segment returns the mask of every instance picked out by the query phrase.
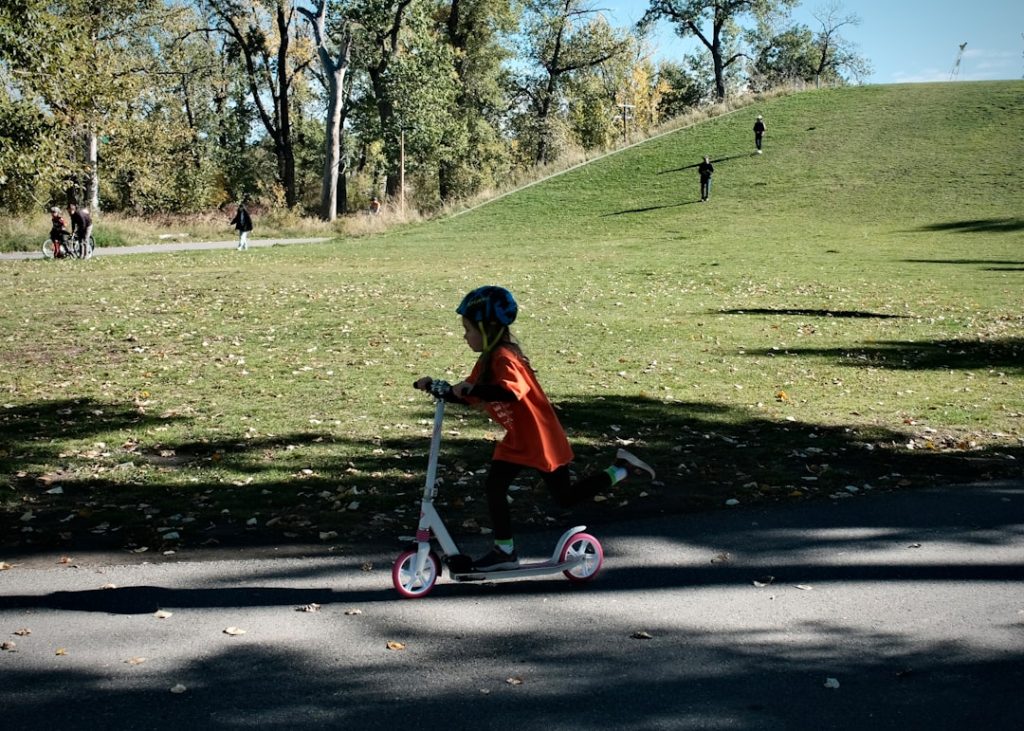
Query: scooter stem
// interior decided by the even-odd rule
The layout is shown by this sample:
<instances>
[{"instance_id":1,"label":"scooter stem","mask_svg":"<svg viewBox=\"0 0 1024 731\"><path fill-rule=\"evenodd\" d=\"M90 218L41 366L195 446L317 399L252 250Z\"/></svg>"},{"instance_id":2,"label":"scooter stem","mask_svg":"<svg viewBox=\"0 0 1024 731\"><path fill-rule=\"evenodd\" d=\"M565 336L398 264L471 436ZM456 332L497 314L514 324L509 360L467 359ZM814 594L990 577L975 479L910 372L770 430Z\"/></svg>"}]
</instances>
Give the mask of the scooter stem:
<instances>
[{"instance_id":1,"label":"scooter stem","mask_svg":"<svg viewBox=\"0 0 1024 731\"><path fill-rule=\"evenodd\" d=\"M439 397L436 402L432 437L427 471L424 489L424 500L431 501L436 494L435 484L439 457L443 421L445 409L445 401Z\"/></svg>"}]
</instances>

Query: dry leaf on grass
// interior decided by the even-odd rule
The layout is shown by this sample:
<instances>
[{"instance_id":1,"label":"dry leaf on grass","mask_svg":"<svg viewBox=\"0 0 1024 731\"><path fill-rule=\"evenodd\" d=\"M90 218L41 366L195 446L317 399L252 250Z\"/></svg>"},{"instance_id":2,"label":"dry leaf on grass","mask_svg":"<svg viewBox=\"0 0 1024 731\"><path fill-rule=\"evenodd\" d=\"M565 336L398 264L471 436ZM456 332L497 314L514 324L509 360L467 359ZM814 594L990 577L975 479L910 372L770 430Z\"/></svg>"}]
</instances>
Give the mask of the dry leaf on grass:
<instances>
[{"instance_id":1,"label":"dry leaf on grass","mask_svg":"<svg viewBox=\"0 0 1024 731\"><path fill-rule=\"evenodd\" d=\"M388 650L393 650L400 651L406 649L406 645L400 642L394 641L388 641L386 645Z\"/></svg>"},{"instance_id":2,"label":"dry leaf on grass","mask_svg":"<svg viewBox=\"0 0 1024 731\"><path fill-rule=\"evenodd\" d=\"M125 663L134 666L139 665L145 662L148 659L144 657L133 657L126 660L125 659Z\"/></svg>"},{"instance_id":3,"label":"dry leaf on grass","mask_svg":"<svg viewBox=\"0 0 1024 731\"><path fill-rule=\"evenodd\" d=\"M319 611L321 609L321 605L316 603L311 603L296 608L296 611L310 613Z\"/></svg>"},{"instance_id":4,"label":"dry leaf on grass","mask_svg":"<svg viewBox=\"0 0 1024 731\"><path fill-rule=\"evenodd\" d=\"M66 648L60 647L62 648L57 648L56 652L55 650L55 655L59 656L63 656L68 654Z\"/></svg>"},{"instance_id":5,"label":"dry leaf on grass","mask_svg":"<svg viewBox=\"0 0 1024 731\"><path fill-rule=\"evenodd\" d=\"M232 636L239 636L245 634L246 630L237 627L231 626L224 629L222 633Z\"/></svg>"},{"instance_id":6,"label":"dry leaf on grass","mask_svg":"<svg viewBox=\"0 0 1024 731\"><path fill-rule=\"evenodd\" d=\"M170 612L165 610L157 610L153 616L158 619L165 619L174 615Z\"/></svg>"},{"instance_id":7,"label":"dry leaf on grass","mask_svg":"<svg viewBox=\"0 0 1024 731\"><path fill-rule=\"evenodd\" d=\"M522 678L513 676L506 679L506 683L513 686L518 686L523 684Z\"/></svg>"},{"instance_id":8,"label":"dry leaf on grass","mask_svg":"<svg viewBox=\"0 0 1024 731\"><path fill-rule=\"evenodd\" d=\"M649 633L645 631L637 631L632 634L630 638L642 640L646 640L653 639L653 636Z\"/></svg>"}]
</instances>

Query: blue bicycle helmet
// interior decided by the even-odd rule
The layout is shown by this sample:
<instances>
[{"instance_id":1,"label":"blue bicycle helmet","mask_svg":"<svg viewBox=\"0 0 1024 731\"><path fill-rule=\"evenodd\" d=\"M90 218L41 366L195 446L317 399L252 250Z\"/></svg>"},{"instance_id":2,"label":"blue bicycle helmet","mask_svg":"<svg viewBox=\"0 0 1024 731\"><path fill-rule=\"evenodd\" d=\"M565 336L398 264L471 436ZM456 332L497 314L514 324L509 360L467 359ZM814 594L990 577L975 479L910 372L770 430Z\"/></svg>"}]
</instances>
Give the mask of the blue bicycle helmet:
<instances>
[{"instance_id":1,"label":"blue bicycle helmet","mask_svg":"<svg viewBox=\"0 0 1024 731\"><path fill-rule=\"evenodd\" d=\"M456 309L456 313L475 323L488 323L495 322L505 326L511 325L516 319L518 307L513 295L507 289L496 286L482 286L468 293Z\"/></svg>"}]
</instances>

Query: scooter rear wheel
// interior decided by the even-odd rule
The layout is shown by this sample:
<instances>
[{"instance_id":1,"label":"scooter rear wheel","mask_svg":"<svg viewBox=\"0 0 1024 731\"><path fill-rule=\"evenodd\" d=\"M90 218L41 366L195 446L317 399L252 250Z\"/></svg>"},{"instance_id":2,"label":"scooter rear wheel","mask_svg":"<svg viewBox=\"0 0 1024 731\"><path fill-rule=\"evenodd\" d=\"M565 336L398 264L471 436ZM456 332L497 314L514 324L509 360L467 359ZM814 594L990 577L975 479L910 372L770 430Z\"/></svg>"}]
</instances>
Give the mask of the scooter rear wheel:
<instances>
[{"instance_id":1,"label":"scooter rear wheel","mask_svg":"<svg viewBox=\"0 0 1024 731\"><path fill-rule=\"evenodd\" d=\"M602 565L604 556L602 547L597 539L589 534L580 532L571 536L562 549L560 556L560 561L565 561L582 556L582 561L571 568L563 571L564 575L572 582L579 583L588 581L595 577Z\"/></svg>"},{"instance_id":2,"label":"scooter rear wheel","mask_svg":"<svg viewBox=\"0 0 1024 731\"><path fill-rule=\"evenodd\" d=\"M414 548L410 548L400 554L393 564L392 577L394 588L404 598L418 598L426 596L433 589L440 572L440 560L432 550L428 555L422 571L419 575L414 573L414 567L418 551Z\"/></svg>"}]
</instances>

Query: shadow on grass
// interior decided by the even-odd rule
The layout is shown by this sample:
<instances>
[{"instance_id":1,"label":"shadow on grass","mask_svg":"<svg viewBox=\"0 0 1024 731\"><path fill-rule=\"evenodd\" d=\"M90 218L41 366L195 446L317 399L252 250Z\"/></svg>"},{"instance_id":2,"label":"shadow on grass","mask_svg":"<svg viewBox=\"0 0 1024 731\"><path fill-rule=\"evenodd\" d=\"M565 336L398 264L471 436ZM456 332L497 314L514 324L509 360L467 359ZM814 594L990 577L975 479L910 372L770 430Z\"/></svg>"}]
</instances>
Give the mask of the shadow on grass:
<instances>
[{"instance_id":1,"label":"shadow on grass","mask_svg":"<svg viewBox=\"0 0 1024 731\"><path fill-rule=\"evenodd\" d=\"M46 494L34 473L12 481L13 492L0 509L0 544L25 554L49 549L149 547L152 551L182 548L296 544L389 540L414 532L430 445L425 428L367 443L326 432L168 444L131 444L132 453L112 447L108 462L137 467L133 483L113 482L90 470L95 457L60 456L62 442L47 442L43 453L32 453L41 430L29 428L9 413L4 433L10 439L2 467L13 474L43 457L80 466L63 484L63 494ZM578 472L608 467L618 445L627 444L658 470L659 484L623 484L603 502L588 502L567 513L558 509L530 470L518 480L511 511L518 531L543 530L571 519L586 523L719 508L729 497L752 503L788 502L840 493L849 485L885 489L1021 476L1024 448L968 448L940 434L929 435L931 449L906 450L908 434L878 427L828 426L784 420L784 404L773 414L716 404L590 395L564 399L556 407L576 449ZM453 535L480 537L479 527L488 525L482 484L493 446L490 442L454 436L447 430L441 453L439 506ZM105 405L100 408L117 423L138 425L137 415ZM18 410L23 420L52 407L36 403ZM72 427L75 438L88 438L86 426ZM422 416L428 419L433 410L427 400ZM26 509L34 514L28 524L22 519Z\"/></svg>"},{"instance_id":2,"label":"shadow on grass","mask_svg":"<svg viewBox=\"0 0 1024 731\"><path fill-rule=\"evenodd\" d=\"M750 308L748 309L732 309L711 311L711 314L748 315L779 315L835 318L894 319L905 319L906 316L860 311L813 309L769 308Z\"/></svg>"},{"instance_id":3,"label":"shadow on grass","mask_svg":"<svg viewBox=\"0 0 1024 731\"><path fill-rule=\"evenodd\" d=\"M810 357L831 359L842 365L900 370L957 370L994 369L1017 373L1024 372L1024 338L1007 338L987 341L943 340L928 342L910 342L892 341L875 343L854 348L788 348L782 351L758 350L748 350L747 355L802 358Z\"/></svg>"},{"instance_id":4,"label":"shadow on grass","mask_svg":"<svg viewBox=\"0 0 1024 731\"><path fill-rule=\"evenodd\" d=\"M711 164L716 164L730 161L738 159L743 159L757 156L756 152L753 153L739 154L711 159ZM661 175L675 173L698 168L702 161L696 163L678 168L660 171L657 174Z\"/></svg>"},{"instance_id":5,"label":"shadow on grass","mask_svg":"<svg viewBox=\"0 0 1024 731\"><path fill-rule=\"evenodd\" d=\"M1014 217L979 219L948 222L925 225L915 230L921 232L945 232L949 231L958 232L1005 233L1010 233L1024 230L1024 218Z\"/></svg>"},{"instance_id":6,"label":"shadow on grass","mask_svg":"<svg viewBox=\"0 0 1024 731\"><path fill-rule=\"evenodd\" d=\"M118 674L82 665L13 663L5 672L5 724L11 728L32 728L41 718L58 727L80 728L83 707L97 727L164 729L294 728L299 717L307 727L377 730L405 727L414 708L417 727L427 731L472 728L500 730L537 728L614 729L723 727L748 731L767 728L893 729L916 728L1019 728L1020 707L1012 701L1023 677L1020 652L950 640L926 640L904 633L816 621L796 621L781 640L778 632L739 625L708 631L669 621L645 624L655 640L641 643L627 638L637 629L628 618L587 618L586 632L533 622L524 627L468 627L465 621L442 623L396 619L393 613L360 617L358 634L325 626L315 644L306 630L294 630L289 641L216 642L198 656L178 657L178 653ZM842 692L823 690L821 684L841 669ZM388 655L382 648L396 636L411 649ZM183 697L167 691L178 683L187 689Z\"/></svg>"},{"instance_id":7,"label":"shadow on grass","mask_svg":"<svg viewBox=\"0 0 1024 731\"><path fill-rule=\"evenodd\" d=\"M601 217L616 216L629 214L642 213L657 210L695 204L699 202L697 199L692 201L685 201L678 203L668 204L657 206L651 206L640 208L624 210L611 213L602 214Z\"/></svg>"}]
</instances>

